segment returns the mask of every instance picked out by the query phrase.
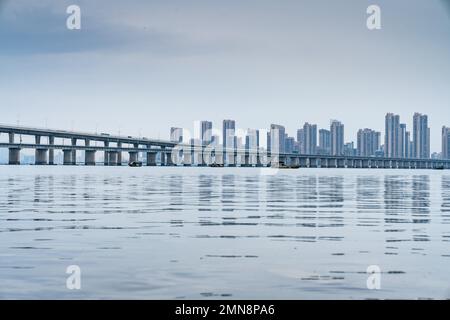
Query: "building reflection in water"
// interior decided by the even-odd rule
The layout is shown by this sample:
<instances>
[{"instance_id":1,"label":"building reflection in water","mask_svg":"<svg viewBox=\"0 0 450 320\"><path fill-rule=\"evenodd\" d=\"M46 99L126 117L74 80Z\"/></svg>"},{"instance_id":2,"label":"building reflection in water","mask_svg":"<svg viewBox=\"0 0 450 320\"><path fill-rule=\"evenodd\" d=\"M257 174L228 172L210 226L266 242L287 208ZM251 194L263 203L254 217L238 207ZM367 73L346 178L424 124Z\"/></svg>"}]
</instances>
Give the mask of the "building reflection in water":
<instances>
[{"instance_id":1,"label":"building reflection in water","mask_svg":"<svg viewBox=\"0 0 450 320\"><path fill-rule=\"evenodd\" d=\"M446 224L450 223L450 176L442 176L441 179L441 199L442 197L441 211L442 223Z\"/></svg>"},{"instance_id":2,"label":"building reflection in water","mask_svg":"<svg viewBox=\"0 0 450 320\"><path fill-rule=\"evenodd\" d=\"M230 212L234 211L235 207L235 184L236 176L231 174L225 174L227 175L222 175L221 180L221 197L222 211L230 211Z\"/></svg>"},{"instance_id":3,"label":"building reflection in water","mask_svg":"<svg viewBox=\"0 0 450 320\"><path fill-rule=\"evenodd\" d=\"M253 176L246 176L244 179L244 202L243 206L246 211L255 212L259 212L260 203L260 199L261 185L260 175Z\"/></svg>"},{"instance_id":4,"label":"building reflection in water","mask_svg":"<svg viewBox=\"0 0 450 320\"><path fill-rule=\"evenodd\" d=\"M169 199L167 208L170 210L175 211L182 211L183 207L183 203L184 185L183 176L181 175L170 175L168 178Z\"/></svg>"},{"instance_id":5,"label":"building reflection in water","mask_svg":"<svg viewBox=\"0 0 450 320\"><path fill-rule=\"evenodd\" d=\"M429 175L416 175L412 177L412 205L411 212L412 210L413 223L430 223L430 179Z\"/></svg>"},{"instance_id":6,"label":"building reflection in water","mask_svg":"<svg viewBox=\"0 0 450 320\"><path fill-rule=\"evenodd\" d=\"M214 176L202 174L198 176L198 211L211 211L211 202L213 199L213 190L215 189L215 185L213 177Z\"/></svg>"}]
</instances>

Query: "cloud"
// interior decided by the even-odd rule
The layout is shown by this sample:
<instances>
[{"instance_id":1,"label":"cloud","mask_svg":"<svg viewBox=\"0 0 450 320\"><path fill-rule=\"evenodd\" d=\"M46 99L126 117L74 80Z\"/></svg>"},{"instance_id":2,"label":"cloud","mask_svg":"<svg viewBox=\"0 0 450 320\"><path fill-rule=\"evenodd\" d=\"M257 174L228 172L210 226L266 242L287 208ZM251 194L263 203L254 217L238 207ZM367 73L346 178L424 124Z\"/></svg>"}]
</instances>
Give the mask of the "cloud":
<instances>
[{"instance_id":1,"label":"cloud","mask_svg":"<svg viewBox=\"0 0 450 320\"><path fill-rule=\"evenodd\" d=\"M174 28L169 28L162 23L146 23L145 18L146 12L151 13L161 21L163 20L155 11L160 9L132 1L125 7L121 4L113 6L104 1L88 2L80 1L82 20L82 30L67 30L66 25L66 9L73 1L44 0L33 4L22 0L16 1L2 1L3 9L0 13L0 55L58 54L88 52L122 53L131 52L135 53L144 52L149 56L158 55L168 57L172 56L204 54L222 52L228 48L235 47L232 40L228 41L224 39L197 37L193 33Z\"/></svg>"}]
</instances>

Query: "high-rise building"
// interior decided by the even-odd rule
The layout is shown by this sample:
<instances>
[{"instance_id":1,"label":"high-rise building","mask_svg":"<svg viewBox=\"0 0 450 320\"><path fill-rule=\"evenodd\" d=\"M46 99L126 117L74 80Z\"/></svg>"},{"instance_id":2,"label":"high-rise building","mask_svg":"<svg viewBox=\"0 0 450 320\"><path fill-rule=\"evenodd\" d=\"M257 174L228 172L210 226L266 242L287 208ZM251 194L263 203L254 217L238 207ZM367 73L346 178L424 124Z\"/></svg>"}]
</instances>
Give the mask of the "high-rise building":
<instances>
[{"instance_id":1,"label":"high-rise building","mask_svg":"<svg viewBox=\"0 0 450 320\"><path fill-rule=\"evenodd\" d=\"M442 131L442 151L441 155L442 159L450 159L450 127L447 127L443 126Z\"/></svg>"},{"instance_id":2,"label":"high-rise building","mask_svg":"<svg viewBox=\"0 0 450 320\"><path fill-rule=\"evenodd\" d=\"M331 152L331 132L328 130L324 129L320 129L319 132L319 145L320 153L327 155L329 155Z\"/></svg>"},{"instance_id":3,"label":"high-rise building","mask_svg":"<svg viewBox=\"0 0 450 320\"><path fill-rule=\"evenodd\" d=\"M235 120L231 120L227 119L223 121L223 132L222 136L223 140L223 147L224 149L229 148L234 148L236 144L235 135Z\"/></svg>"},{"instance_id":4,"label":"high-rise building","mask_svg":"<svg viewBox=\"0 0 450 320\"><path fill-rule=\"evenodd\" d=\"M337 156L343 155L344 153L344 126L341 122L336 120L332 120L331 123L330 127L331 137L331 154Z\"/></svg>"},{"instance_id":5,"label":"high-rise building","mask_svg":"<svg viewBox=\"0 0 450 320\"><path fill-rule=\"evenodd\" d=\"M357 138L357 155L362 156L368 157L375 156L377 151L380 149L380 139L381 133L370 129L365 128L358 131Z\"/></svg>"},{"instance_id":6,"label":"high-rise building","mask_svg":"<svg viewBox=\"0 0 450 320\"><path fill-rule=\"evenodd\" d=\"M271 152L274 153L284 153L285 151L285 127L280 125L275 124L271 124L270 128L270 132Z\"/></svg>"},{"instance_id":7,"label":"high-rise building","mask_svg":"<svg viewBox=\"0 0 450 320\"><path fill-rule=\"evenodd\" d=\"M402 152L401 142L402 142L401 136L400 121L400 116L392 113L387 113L385 119L385 145L384 143L385 149L385 157L392 158L401 158Z\"/></svg>"},{"instance_id":8,"label":"high-rise building","mask_svg":"<svg viewBox=\"0 0 450 320\"><path fill-rule=\"evenodd\" d=\"M247 131L245 145L245 149L247 150L251 150L255 151L259 149L259 130L255 129L248 129Z\"/></svg>"},{"instance_id":9,"label":"high-rise building","mask_svg":"<svg viewBox=\"0 0 450 320\"><path fill-rule=\"evenodd\" d=\"M202 145L209 145L212 141L212 122L208 121L201 121L200 123L201 133L200 131L201 137Z\"/></svg>"},{"instance_id":10,"label":"high-rise building","mask_svg":"<svg viewBox=\"0 0 450 320\"><path fill-rule=\"evenodd\" d=\"M404 158L412 158L411 145L411 135L409 131L407 131L405 132L404 145L404 151L403 149Z\"/></svg>"},{"instance_id":11,"label":"high-rise building","mask_svg":"<svg viewBox=\"0 0 450 320\"><path fill-rule=\"evenodd\" d=\"M306 122L303 127L303 141L302 146L303 148L302 153L305 154L312 154L310 155L316 154L317 140L317 125L313 125Z\"/></svg>"},{"instance_id":12,"label":"high-rise building","mask_svg":"<svg viewBox=\"0 0 450 320\"><path fill-rule=\"evenodd\" d=\"M285 139L285 152L288 153L293 153L294 151L295 141L294 137L290 137L288 135Z\"/></svg>"},{"instance_id":13,"label":"high-rise building","mask_svg":"<svg viewBox=\"0 0 450 320\"><path fill-rule=\"evenodd\" d=\"M299 153L302 154L303 152L304 146L303 148L304 136L304 130L302 129L298 129L297 132L297 140Z\"/></svg>"},{"instance_id":14,"label":"high-rise building","mask_svg":"<svg viewBox=\"0 0 450 320\"><path fill-rule=\"evenodd\" d=\"M430 159L430 129L428 126L428 115L423 115L419 113L415 113L413 119L413 132L414 154L414 158Z\"/></svg>"},{"instance_id":15,"label":"high-rise building","mask_svg":"<svg viewBox=\"0 0 450 320\"><path fill-rule=\"evenodd\" d=\"M356 156L357 154L357 150L358 149L354 148L354 142L348 142L347 144L346 142L343 148L343 154L346 156Z\"/></svg>"},{"instance_id":16,"label":"high-rise building","mask_svg":"<svg viewBox=\"0 0 450 320\"><path fill-rule=\"evenodd\" d=\"M218 135L212 135L211 140L211 145L214 146L219 146L220 142L220 136Z\"/></svg>"},{"instance_id":17,"label":"high-rise building","mask_svg":"<svg viewBox=\"0 0 450 320\"><path fill-rule=\"evenodd\" d=\"M266 142L267 145L266 148L269 153L271 150L271 133L269 130L266 134L267 139Z\"/></svg>"},{"instance_id":18,"label":"high-rise building","mask_svg":"<svg viewBox=\"0 0 450 320\"><path fill-rule=\"evenodd\" d=\"M402 124L402 122L399 127L398 148L399 147L398 157L401 158L406 158L406 124Z\"/></svg>"},{"instance_id":19,"label":"high-rise building","mask_svg":"<svg viewBox=\"0 0 450 320\"><path fill-rule=\"evenodd\" d=\"M171 142L180 143L183 141L183 129L181 128L175 127L171 127L170 132L170 140Z\"/></svg>"},{"instance_id":20,"label":"high-rise building","mask_svg":"<svg viewBox=\"0 0 450 320\"><path fill-rule=\"evenodd\" d=\"M300 144L296 141L294 141L294 148L293 152L299 154L300 152Z\"/></svg>"}]
</instances>

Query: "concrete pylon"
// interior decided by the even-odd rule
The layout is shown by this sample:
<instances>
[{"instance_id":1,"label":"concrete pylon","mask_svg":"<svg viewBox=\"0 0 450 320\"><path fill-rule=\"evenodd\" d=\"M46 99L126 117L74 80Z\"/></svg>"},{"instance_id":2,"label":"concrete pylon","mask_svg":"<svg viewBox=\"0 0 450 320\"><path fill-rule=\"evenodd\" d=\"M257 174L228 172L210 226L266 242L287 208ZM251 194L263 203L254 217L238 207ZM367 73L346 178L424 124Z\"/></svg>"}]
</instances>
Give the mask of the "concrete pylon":
<instances>
[{"instance_id":1,"label":"concrete pylon","mask_svg":"<svg viewBox=\"0 0 450 320\"><path fill-rule=\"evenodd\" d=\"M114 151L110 151L109 154L109 161L108 165L111 166L117 166L118 154L118 152Z\"/></svg>"},{"instance_id":2,"label":"concrete pylon","mask_svg":"<svg viewBox=\"0 0 450 320\"><path fill-rule=\"evenodd\" d=\"M171 150L167 152L166 155L166 165L170 166L174 166L174 163L172 157L172 150Z\"/></svg>"},{"instance_id":3,"label":"concrete pylon","mask_svg":"<svg viewBox=\"0 0 450 320\"><path fill-rule=\"evenodd\" d=\"M46 149L36 149L35 152L35 165L47 165L48 163L47 158L47 154L48 150Z\"/></svg>"},{"instance_id":4,"label":"concrete pylon","mask_svg":"<svg viewBox=\"0 0 450 320\"><path fill-rule=\"evenodd\" d=\"M9 148L9 159L8 164L11 165L20 165L20 148Z\"/></svg>"},{"instance_id":5,"label":"concrete pylon","mask_svg":"<svg viewBox=\"0 0 450 320\"><path fill-rule=\"evenodd\" d=\"M64 149L63 152L63 165L72 165L72 150L70 149Z\"/></svg>"},{"instance_id":6,"label":"concrete pylon","mask_svg":"<svg viewBox=\"0 0 450 320\"><path fill-rule=\"evenodd\" d=\"M160 163L161 161L160 165L162 166L165 166L166 164L166 155L163 148L162 148L160 152Z\"/></svg>"},{"instance_id":7,"label":"concrete pylon","mask_svg":"<svg viewBox=\"0 0 450 320\"><path fill-rule=\"evenodd\" d=\"M95 166L96 162L95 159L96 151L94 150L86 150L85 153L85 165L88 166Z\"/></svg>"},{"instance_id":8,"label":"concrete pylon","mask_svg":"<svg viewBox=\"0 0 450 320\"><path fill-rule=\"evenodd\" d=\"M77 153L76 149L73 149L72 152L72 161L71 161L73 165L76 165L77 157ZM72 138L71 140L72 146L76 146L77 144L77 140L76 138Z\"/></svg>"},{"instance_id":9,"label":"concrete pylon","mask_svg":"<svg viewBox=\"0 0 450 320\"><path fill-rule=\"evenodd\" d=\"M54 150L55 149L51 148L49 150L48 159L49 157L48 162L49 165L53 165L55 164L54 161ZM49 136L49 145L54 145L54 138L53 136Z\"/></svg>"},{"instance_id":10,"label":"concrete pylon","mask_svg":"<svg viewBox=\"0 0 450 320\"><path fill-rule=\"evenodd\" d=\"M105 150L104 153L104 166L108 166L109 164L109 151ZM104 145L105 147L109 147L109 143L108 141L104 141Z\"/></svg>"},{"instance_id":11,"label":"concrete pylon","mask_svg":"<svg viewBox=\"0 0 450 320\"><path fill-rule=\"evenodd\" d=\"M156 153L152 152L147 152L147 166L156 166Z\"/></svg>"},{"instance_id":12,"label":"concrete pylon","mask_svg":"<svg viewBox=\"0 0 450 320\"><path fill-rule=\"evenodd\" d=\"M307 168L307 158L303 157L302 156L299 160L300 167L305 168Z\"/></svg>"},{"instance_id":13,"label":"concrete pylon","mask_svg":"<svg viewBox=\"0 0 450 320\"><path fill-rule=\"evenodd\" d=\"M122 165L122 151L120 150L118 150L117 161L117 165L120 166ZM118 148L121 148L122 147L122 143L120 142L118 142L117 145Z\"/></svg>"},{"instance_id":14,"label":"concrete pylon","mask_svg":"<svg viewBox=\"0 0 450 320\"><path fill-rule=\"evenodd\" d=\"M132 162L137 162L138 160L138 152L136 151L130 151L129 154L129 160L130 164Z\"/></svg>"}]
</instances>

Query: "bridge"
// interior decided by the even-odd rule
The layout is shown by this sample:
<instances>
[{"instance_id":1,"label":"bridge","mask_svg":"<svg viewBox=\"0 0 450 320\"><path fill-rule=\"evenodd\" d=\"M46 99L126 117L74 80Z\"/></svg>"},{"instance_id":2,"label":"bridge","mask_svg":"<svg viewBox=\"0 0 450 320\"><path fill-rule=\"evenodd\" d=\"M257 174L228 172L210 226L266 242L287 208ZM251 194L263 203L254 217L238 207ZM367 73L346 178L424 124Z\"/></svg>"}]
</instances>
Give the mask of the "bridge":
<instances>
[{"instance_id":1,"label":"bridge","mask_svg":"<svg viewBox=\"0 0 450 320\"><path fill-rule=\"evenodd\" d=\"M118 166L123 164L122 153L129 152L129 162L137 161L139 153L146 154L146 166L198 166L219 165L249 167L275 167L286 166L304 168L363 168L396 169L450 169L450 160L418 159L321 155L309 155L293 153L272 153L262 149L229 148L225 149L221 146L203 146L199 144L190 144L140 137L113 135L106 133L89 133L61 130L55 130L17 126L0 125L0 134L4 133L8 135L8 142L0 143L0 148L9 148L9 165L20 165L20 153L22 149L30 149L35 150L35 165L54 165L54 150L63 150L63 165L77 165L77 151L84 151L85 165L96 165L96 152L103 152L103 166ZM29 136L34 138L34 143L22 143L22 136ZM43 137L47 139L47 143L43 143ZM62 139L61 143L55 142ZM66 138L70 143L65 143Z\"/></svg>"}]
</instances>

